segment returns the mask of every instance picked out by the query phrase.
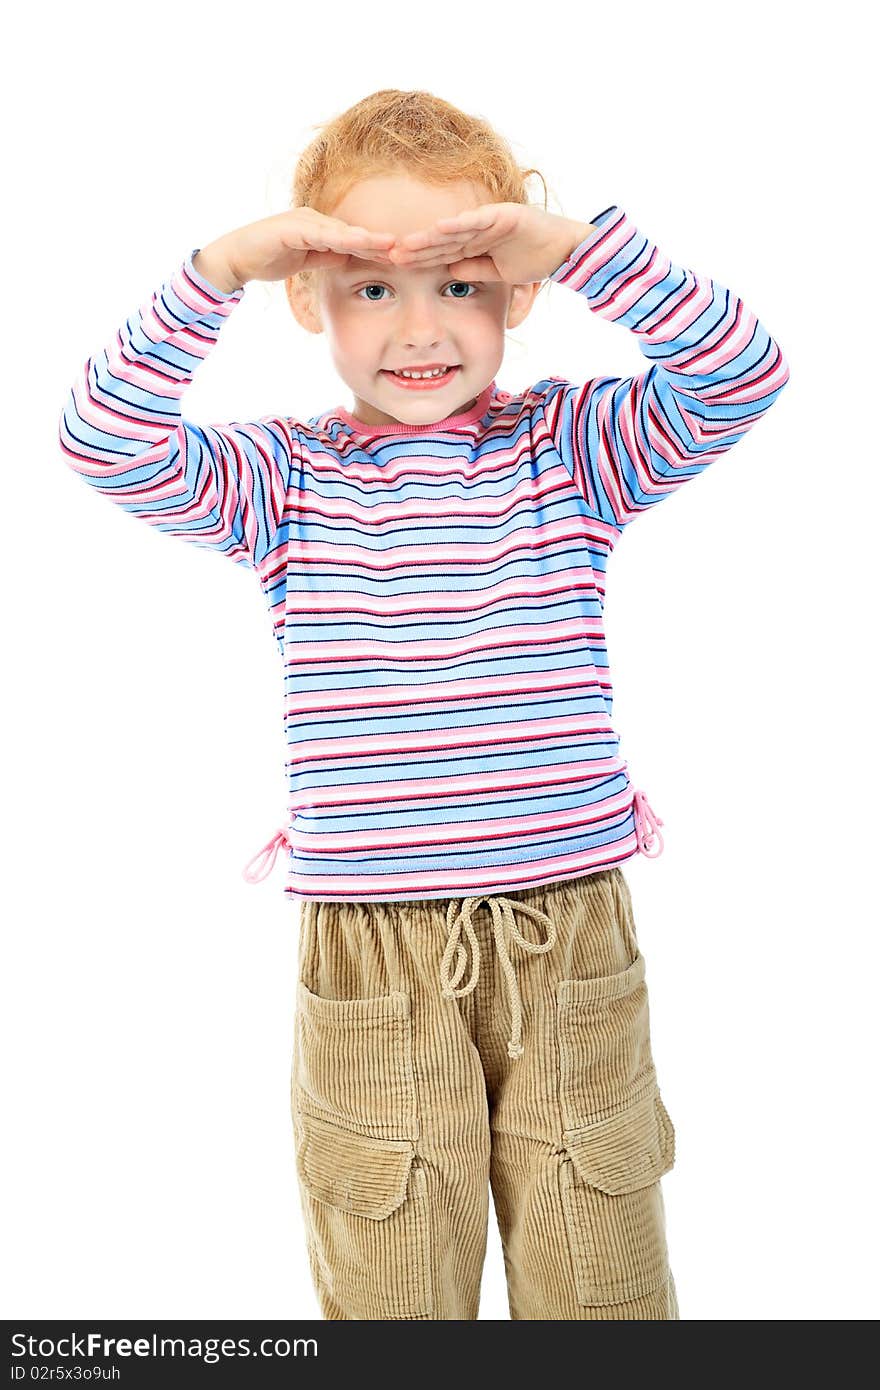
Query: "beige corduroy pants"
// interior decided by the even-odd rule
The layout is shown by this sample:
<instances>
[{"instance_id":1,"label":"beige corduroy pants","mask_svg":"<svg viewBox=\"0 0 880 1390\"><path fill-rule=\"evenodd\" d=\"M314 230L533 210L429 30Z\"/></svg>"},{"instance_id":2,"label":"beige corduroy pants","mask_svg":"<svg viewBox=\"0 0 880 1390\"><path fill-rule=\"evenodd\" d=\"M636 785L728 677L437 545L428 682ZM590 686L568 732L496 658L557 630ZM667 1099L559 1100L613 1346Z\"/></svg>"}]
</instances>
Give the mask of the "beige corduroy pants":
<instances>
[{"instance_id":1,"label":"beige corduroy pants","mask_svg":"<svg viewBox=\"0 0 880 1390\"><path fill-rule=\"evenodd\" d=\"M591 874L493 897L371 902L302 901L291 1096L296 1163L312 1277L324 1319L476 1319L492 1190L502 1243L512 1319L678 1320L677 1294L669 1266L660 1178L674 1165L675 1131L659 1091L651 1047L644 958L638 946L629 887L619 866Z\"/></svg>"}]
</instances>

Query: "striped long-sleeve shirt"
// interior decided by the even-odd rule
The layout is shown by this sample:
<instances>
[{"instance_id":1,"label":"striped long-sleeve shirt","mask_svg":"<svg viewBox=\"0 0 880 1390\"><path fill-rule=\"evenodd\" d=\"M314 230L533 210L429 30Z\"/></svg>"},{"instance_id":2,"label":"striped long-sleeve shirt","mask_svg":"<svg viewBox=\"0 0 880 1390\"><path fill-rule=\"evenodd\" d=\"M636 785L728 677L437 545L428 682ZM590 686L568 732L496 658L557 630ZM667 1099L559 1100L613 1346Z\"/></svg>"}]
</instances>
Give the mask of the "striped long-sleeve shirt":
<instances>
[{"instance_id":1,"label":"striped long-sleeve shirt","mask_svg":"<svg viewBox=\"0 0 880 1390\"><path fill-rule=\"evenodd\" d=\"M258 575L282 659L287 800L286 820L264 848L266 873L280 848L287 857L286 894L312 899L399 900L499 893L598 871L663 844L643 792L633 790L612 722L612 691L603 626L606 562L624 527L727 452L767 412L789 377L779 345L735 293L706 276L672 263L619 206L611 206L549 279L576 292L591 311L630 330L649 365L639 376L591 378L582 385L550 376L514 395L489 382L472 408L428 425L366 425L341 407L304 421L274 414L250 423L201 425L181 417L181 397L245 290L222 293L194 269L192 251L104 349L87 360L62 410L59 439L69 466L121 508L169 535L217 551Z\"/></svg>"}]
</instances>

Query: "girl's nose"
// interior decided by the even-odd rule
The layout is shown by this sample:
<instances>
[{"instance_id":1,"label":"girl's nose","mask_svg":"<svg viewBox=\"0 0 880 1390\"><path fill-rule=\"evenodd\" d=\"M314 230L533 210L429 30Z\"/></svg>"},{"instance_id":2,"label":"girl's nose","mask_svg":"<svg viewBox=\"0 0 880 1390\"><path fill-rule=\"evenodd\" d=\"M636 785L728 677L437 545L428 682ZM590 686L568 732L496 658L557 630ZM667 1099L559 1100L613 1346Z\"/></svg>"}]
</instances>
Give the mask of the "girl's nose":
<instances>
[{"instance_id":1,"label":"girl's nose","mask_svg":"<svg viewBox=\"0 0 880 1390\"><path fill-rule=\"evenodd\" d=\"M431 344L441 340L443 335L443 330L435 310L431 309L420 310L414 309L404 313L402 325L402 332L407 342L415 344Z\"/></svg>"}]
</instances>

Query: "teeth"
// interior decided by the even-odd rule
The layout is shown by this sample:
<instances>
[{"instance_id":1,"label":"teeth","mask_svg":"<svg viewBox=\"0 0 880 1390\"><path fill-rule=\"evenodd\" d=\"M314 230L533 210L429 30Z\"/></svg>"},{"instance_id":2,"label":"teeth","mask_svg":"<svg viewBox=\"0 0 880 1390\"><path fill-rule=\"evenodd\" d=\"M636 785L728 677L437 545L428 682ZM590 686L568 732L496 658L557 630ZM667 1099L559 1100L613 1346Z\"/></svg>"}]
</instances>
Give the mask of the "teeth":
<instances>
[{"instance_id":1,"label":"teeth","mask_svg":"<svg viewBox=\"0 0 880 1390\"><path fill-rule=\"evenodd\" d=\"M396 375L414 379L420 379L442 375L447 372L450 368L440 368L427 372L417 372L404 370L393 373Z\"/></svg>"}]
</instances>

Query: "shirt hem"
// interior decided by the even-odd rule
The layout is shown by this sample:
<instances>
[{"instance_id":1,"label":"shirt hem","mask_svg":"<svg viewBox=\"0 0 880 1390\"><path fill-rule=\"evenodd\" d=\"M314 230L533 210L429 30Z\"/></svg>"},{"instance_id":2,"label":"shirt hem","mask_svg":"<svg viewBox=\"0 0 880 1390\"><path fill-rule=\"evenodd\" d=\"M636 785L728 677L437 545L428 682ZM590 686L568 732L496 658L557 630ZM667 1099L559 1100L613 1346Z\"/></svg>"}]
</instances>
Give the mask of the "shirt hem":
<instances>
[{"instance_id":1,"label":"shirt hem","mask_svg":"<svg viewBox=\"0 0 880 1390\"><path fill-rule=\"evenodd\" d=\"M559 872L529 876L515 881L506 880L475 886L455 886L425 893L419 891L385 894L381 888L367 892L347 892L336 895L324 889L320 894L298 888L290 883L284 885L284 897L304 901L329 902L390 902L448 900L454 898L500 895L581 877L615 868L641 851L636 843L632 848L605 861Z\"/></svg>"}]
</instances>

